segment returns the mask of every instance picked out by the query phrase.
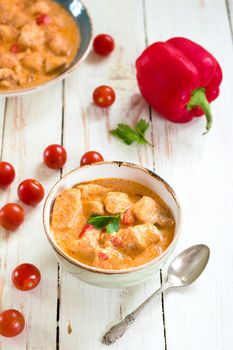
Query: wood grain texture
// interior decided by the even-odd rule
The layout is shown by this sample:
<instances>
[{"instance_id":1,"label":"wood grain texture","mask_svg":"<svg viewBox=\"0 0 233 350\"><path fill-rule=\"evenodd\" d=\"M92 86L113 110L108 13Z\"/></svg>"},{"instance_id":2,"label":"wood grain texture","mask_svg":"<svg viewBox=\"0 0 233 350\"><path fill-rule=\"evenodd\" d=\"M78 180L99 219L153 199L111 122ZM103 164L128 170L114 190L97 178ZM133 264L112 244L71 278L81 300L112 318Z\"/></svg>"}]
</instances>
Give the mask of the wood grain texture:
<instances>
[{"instance_id":1,"label":"wood grain texture","mask_svg":"<svg viewBox=\"0 0 233 350\"><path fill-rule=\"evenodd\" d=\"M15 339L0 338L1 349L8 350L15 348L19 350L32 349L42 350L55 349L56 335L56 306L57 284L57 265L46 240L42 225L42 203L36 208L25 207L27 215L25 223L15 233L8 233L1 230L0 238L1 274L5 282L2 297L1 308L16 308L23 312L27 325L25 332ZM62 110L61 85L57 85L50 90L20 98L12 98L8 100L6 112L2 158L14 164L16 171L16 179L10 188L1 192L1 205L9 201L17 201L17 187L20 181L26 178L36 178L45 186L46 192L60 176L60 171L53 171L46 168L42 163L43 150L49 143L59 143L61 138L61 122ZM34 263L42 271L42 282L36 290L25 293L18 291L12 286L11 279L12 270L19 264L26 262Z\"/></svg>"},{"instance_id":2,"label":"wood grain texture","mask_svg":"<svg viewBox=\"0 0 233 350\"><path fill-rule=\"evenodd\" d=\"M2 154L4 134L5 126L5 118L7 102L7 99L3 98L0 98L0 149L1 161L2 159Z\"/></svg>"},{"instance_id":3,"label":"wood grain texture","mask_svg":"<svg viewBox=\"0 0 233 350\"><path fill-rule=\"evenodd\" d=\"M232 299L233 287L232 260L232 229L233 225L232 210L233 171L232 162L228 162L232 155L232 143L233 121L231 117L231 94L233 77L232 64L233 58L232 41L225 3L220 0L207 0L200 2L196 0L184 1L166 1L161 5L161 1L151 0L146 0L146 8L147 28L149 43L158 40L165 40L174 36L185 36L198 42L211 51L219 60L223 69L224 78L219 99L212 104L214 119L213 128L207 136L201 136L204 129L204 117L185 125L176 125L163 120L154 112L153 125L155 141L155 162L157 171L168 180L176 190L182 202L184 215L184 223L180 241L178 245L177 251L196 243L207 243L211 249L211 257L209 265L204 274L196 284L184 290L169 294L165 296L165 310L167 341L167 349L172 350L197 349L202 350L209 349L214 350L221 349L228 350L232 349L231 332L233 305Z\"/></svg>"}]
</instances>

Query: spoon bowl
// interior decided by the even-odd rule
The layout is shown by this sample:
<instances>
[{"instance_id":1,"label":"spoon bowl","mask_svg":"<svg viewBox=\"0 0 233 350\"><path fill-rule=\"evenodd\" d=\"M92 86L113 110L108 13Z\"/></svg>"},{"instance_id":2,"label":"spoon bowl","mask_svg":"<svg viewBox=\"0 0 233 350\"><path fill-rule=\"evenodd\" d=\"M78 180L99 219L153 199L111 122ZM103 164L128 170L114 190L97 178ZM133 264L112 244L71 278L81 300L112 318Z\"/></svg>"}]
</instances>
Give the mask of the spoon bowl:
<instances>
[{"instance_id":1,"label":"spoon bowl","mask_svg":"<svg viewBox=\"0 0 233 350\"><path fill-rule=\"evenodd\" d=\"M170 287L184 287L194 282L201 274L205 268L208 262L210 254L209 248L206 245L200 244L191 247L185 250L176 257L170 264L168 269L167 282Z\"/></svg>"}]
</instances>

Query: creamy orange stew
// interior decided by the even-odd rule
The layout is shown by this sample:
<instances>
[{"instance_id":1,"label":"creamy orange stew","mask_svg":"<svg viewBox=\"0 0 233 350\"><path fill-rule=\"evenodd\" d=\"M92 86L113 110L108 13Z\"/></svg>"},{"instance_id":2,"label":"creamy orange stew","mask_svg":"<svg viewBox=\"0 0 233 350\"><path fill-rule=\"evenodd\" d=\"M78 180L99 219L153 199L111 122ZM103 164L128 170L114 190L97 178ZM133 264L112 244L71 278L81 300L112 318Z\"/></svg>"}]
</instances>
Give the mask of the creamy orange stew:
<instances>
[{"instance_id":1,"label":"creamy orange stew","mask_svg":"<svg viewBox=\"0 0 233 350\"><path fill-rule=\"evenodd\" d=\"M0 90L17 89L28 87L40 84L52 79L58 75L68 67L74 59L79 47L80 41L80 35L76 24L71 15L60 5L52 0L0 0Z\"/></svg>"},{"instance_id":2,"label":"creamy orange stew","mask_svg":"<svg viewBox=\"0 0 233 350\"><path fill-rule=\"evenodd\" d=\"M169 209L161 199L153 192L147 188L135 182L121 179L109 178L111 179L100 179L86 183L79 184L70 189L66 189L56 198L51 215L51 229L57 243L65 253L77 260L88 265L105 269L122 269L142 265L150 261L161 254L170 244L174 236L175 222ZM119 227L116 232L108 233L105 228L101 229L96 228L93 224L88 224L88 220L95 215L99 217L106 216L120 216Z\"/></svg>"}]
</instances>

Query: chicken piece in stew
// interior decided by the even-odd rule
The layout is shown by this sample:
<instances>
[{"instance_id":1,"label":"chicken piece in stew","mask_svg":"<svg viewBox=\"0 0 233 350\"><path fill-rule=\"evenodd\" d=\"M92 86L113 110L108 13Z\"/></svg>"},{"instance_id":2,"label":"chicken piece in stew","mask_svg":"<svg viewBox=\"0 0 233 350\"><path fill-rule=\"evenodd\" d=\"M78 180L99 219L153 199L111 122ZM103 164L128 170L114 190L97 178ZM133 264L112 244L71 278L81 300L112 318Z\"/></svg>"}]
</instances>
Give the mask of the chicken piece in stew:
<instances>
[{"instance_id":1,"label":"chicken piece in stew","mask_svg":"<svg viewBox=\"0 0 233 350\"><path fill-rule=\"evenodd\" d=\"M103 269L118 270L142 265L152 260L161 254L169 246L173 239L175 227L175 222L170 210L157 194L145 187L135 182L121 179L99 179L86 183L82 183L64 191L56 198L51 217L51 229L54 235L56 241L63 251L73 258L88 265ZM106 227L99 228L89 222L93 215L97 217L109 216L119 218L118 227L110 233L106 232Z\"/></svg>"},{"instance_id":2,"label":"chicken piece in stew","mask_svg":"<svg viewBox=\"0 0 233 350\"><path fill-rule=\"evenodd\" d=\"M69 67L76 55L80 44L80 34L76 24L71 15L60 5L52 0L0 0L0 90L15 90L29 87L41 84L52 79L60 74Z\"/></svg>"}]
</instances>

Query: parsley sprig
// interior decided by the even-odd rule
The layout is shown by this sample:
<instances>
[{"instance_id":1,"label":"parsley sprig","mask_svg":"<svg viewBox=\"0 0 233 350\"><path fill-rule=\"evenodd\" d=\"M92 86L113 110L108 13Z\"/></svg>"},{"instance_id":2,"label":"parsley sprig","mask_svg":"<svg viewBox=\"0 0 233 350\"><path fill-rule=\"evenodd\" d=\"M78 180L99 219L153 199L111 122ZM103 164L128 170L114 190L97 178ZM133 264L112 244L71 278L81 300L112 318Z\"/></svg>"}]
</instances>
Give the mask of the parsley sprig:
<instances>
[{"instance_id":1,"label":"parsley sprig","mask_svg":"<svg viewBox=\"0 0 233 350\"><path fill-rule=\"evenodd\" d=\"M93 215L89 218L87 222L88 224L92 224L95 228L100 229L106 228L106 232L110 234L115 233L113 232L118 232L119 228L121 215L123 215L128 208L125 209L125 210L118 215L110 216L105 216Z\"/></svg>"},{"instance_id":2,"label":"parsley sprig","mask_svg":"<svg viewBox=\"0 0 233 350\"><path fill-rule=\"evenodd\" d=\"M107 233L111 233L110 234L118 231L119 230L120 216L92 216L92 217L88 219L87 223L92 225L96 227L94 228L101 229L106 228Z\"/></svg>"},{"instance_id":3,"label":"parsley sprig","mask_svg":"<svg viewBox=\"0 0 233 350\"><path fill-rule=\"evenodd\" d=\"M111 133L114 136L121 139L125 144L130 145L134 142L138 143L139 144L147 144L151 146L151 142L150 144L148 140L146 140L144 136L149 127L149 123L147 122L143 119L141 119L135 126L134 128L133 128L126 124L119 123L116 129L112 130Z\"/></svg>"}]
</instances>

